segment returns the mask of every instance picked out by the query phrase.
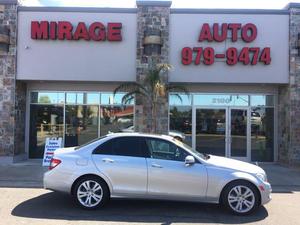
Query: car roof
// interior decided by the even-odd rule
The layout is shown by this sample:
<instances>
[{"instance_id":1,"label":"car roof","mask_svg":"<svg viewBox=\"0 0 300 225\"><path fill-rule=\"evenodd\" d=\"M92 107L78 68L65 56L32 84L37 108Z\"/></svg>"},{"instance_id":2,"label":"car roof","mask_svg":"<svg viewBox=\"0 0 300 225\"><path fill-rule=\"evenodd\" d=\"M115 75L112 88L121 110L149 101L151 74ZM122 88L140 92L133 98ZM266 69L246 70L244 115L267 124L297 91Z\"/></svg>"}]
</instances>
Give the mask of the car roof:
<instances>
[{"instance_id":1,"label":"car roof","mask_svg":"<svg viewBox=\"0 0 300 225\"><path fill-rule=\"evenodd\" d=\"M142 137L146 137L159 138L168 140L172 140L175 139L171 136L162 134L153 134L147 133L131 132L121 132L119 133L110 133L106 135L109 137L125 137L132 136L139 137L137 136Z\"/></svg>"}]
</instances>

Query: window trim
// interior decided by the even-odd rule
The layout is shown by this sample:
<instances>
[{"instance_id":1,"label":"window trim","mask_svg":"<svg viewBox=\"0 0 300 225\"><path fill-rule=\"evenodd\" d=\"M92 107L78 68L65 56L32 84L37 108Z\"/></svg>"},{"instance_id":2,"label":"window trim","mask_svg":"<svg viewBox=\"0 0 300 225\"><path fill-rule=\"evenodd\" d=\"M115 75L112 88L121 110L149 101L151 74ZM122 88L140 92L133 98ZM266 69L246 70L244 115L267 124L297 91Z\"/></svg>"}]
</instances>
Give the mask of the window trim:
<instances>
[{"instance_id":1,"label":"window trim","mask_svg":"<svg viewBox=\"0 0 300 225\"><path fill-rule=\"evenodd\" d=\"M147 141L147 139L151 139L167 142L167 143L175 145L178 148L176 149L181 149L183 152L187 154L187 156L191 155L192 156L195 158L195 163L197 163L202 164L195 155L190 153L190 152L173 142L172 141L160 138L152 137L145 137L145 141ZM185 160L181 161L172 159L165 159L153 158L149 149L149 147L148 149L149 155L150 156L146 158L148 158L156 160L164 160L176 162L183 162L184 164ZM148 147L148 145L146 146Z\"/></svg>"}]
</instances>

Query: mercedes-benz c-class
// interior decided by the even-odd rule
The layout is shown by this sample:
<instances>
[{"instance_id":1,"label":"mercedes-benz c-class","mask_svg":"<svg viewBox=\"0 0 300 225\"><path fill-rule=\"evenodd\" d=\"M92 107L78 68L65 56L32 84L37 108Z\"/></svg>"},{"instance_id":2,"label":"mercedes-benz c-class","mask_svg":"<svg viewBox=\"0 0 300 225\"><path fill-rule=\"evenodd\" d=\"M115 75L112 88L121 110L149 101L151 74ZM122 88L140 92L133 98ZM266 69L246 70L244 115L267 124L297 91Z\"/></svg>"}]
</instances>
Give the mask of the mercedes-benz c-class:
<instances>
[{"instance_id":1,"label":"mercedes-benz c-class","mask_svg":"<svg viewBox=\"0 0 300 225\"><path fill-rule=\"evenodd\" d=\"M52 190L66 192L73 196L77 204L86 209L93 209L104 206L113 197L129 198L156 199L217 203L221 204L233 213L241 215L252 213L261 205L268 203L271 199L271 186L268 182L265 171L258 166L248 163L223 157L199 153L187 145L169 136L134 133L117 133L107 135L78 147L61 148L55 151L49 169L44 175L44 188Z\"/></svg>"}]
</instances>

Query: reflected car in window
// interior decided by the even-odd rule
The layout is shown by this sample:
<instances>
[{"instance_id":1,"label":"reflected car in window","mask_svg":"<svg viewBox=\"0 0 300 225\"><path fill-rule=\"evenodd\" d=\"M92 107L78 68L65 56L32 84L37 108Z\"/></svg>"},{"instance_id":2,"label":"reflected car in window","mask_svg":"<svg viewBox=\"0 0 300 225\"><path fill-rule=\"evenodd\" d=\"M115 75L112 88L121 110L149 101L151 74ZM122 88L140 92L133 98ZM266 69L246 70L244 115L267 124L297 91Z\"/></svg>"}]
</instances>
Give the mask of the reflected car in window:
<instances>
[{"instance_id":1,"label":"reflected car in window","mask_svg":"<svg viewBox=\"0 0 300 225\"><path fill-rule=\"evenodd\" d=\"M152 199L163 199L215 203L220 203L233 213L241 215L252 213L260 206L270 201L271 187L267 180L265 171L258 166L236 160L212 155L204 155L194 150L185 144L169 136L131 133L116 133L107 135L78 147L63 148L55 151L49 170L44 175L44 188L52 190L65 192L71 194L78 205L87 209L102 207L113 197Z\"/></svg>"},{"instance_id":2,"label":"reflected car in window","mask_svg":"<svg viewBox=\"0 0 300 225\"><path fill-rule=\"evenodd\" d=\"M178 140L179 141L183 142L185 139L185 134L179 131L174 130L170 130L168 134L170 136ZM133 133L134 131L134 126L130 126L126 128L120 130L120 132L127 133Z\"/></svg>"}]
</instances>

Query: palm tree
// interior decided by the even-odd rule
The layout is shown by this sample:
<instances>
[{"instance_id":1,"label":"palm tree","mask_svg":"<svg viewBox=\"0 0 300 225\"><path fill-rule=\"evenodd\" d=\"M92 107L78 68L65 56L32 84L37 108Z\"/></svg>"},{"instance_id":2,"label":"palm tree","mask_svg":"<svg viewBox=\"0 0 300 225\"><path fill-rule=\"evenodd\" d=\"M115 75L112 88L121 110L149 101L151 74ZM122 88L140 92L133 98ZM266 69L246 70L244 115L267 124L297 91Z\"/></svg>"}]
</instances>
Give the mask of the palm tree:
<instances>
[{"instance_id":1,"label":"palm tree","mask_svg":"<svg viewBox=\"0 0 300 225\"><path fill-rule=\"evenodd\" d=\"M181 92L188 96L189 92L184 86L179 85L175 85L164 82L162 78L164 74L168 72L172 67L168 64L157 64L151 67L151 65L147 72L146 77L142 83L134 82L129 82L123 83L117 87L114 91L114 95L119 92L127 92L122 98L122 103L127 104L131 102L135 97L141 97L147 100L145 104L149 104L151 109L151 115L152 119L151 130L152 133L157 133L156 123L157 125L156 116L157 107L161 99L166 97L171 92ZM181 102L182 100L181 96L177 93L173 93Z\"/></svg>"}]
</instances>

